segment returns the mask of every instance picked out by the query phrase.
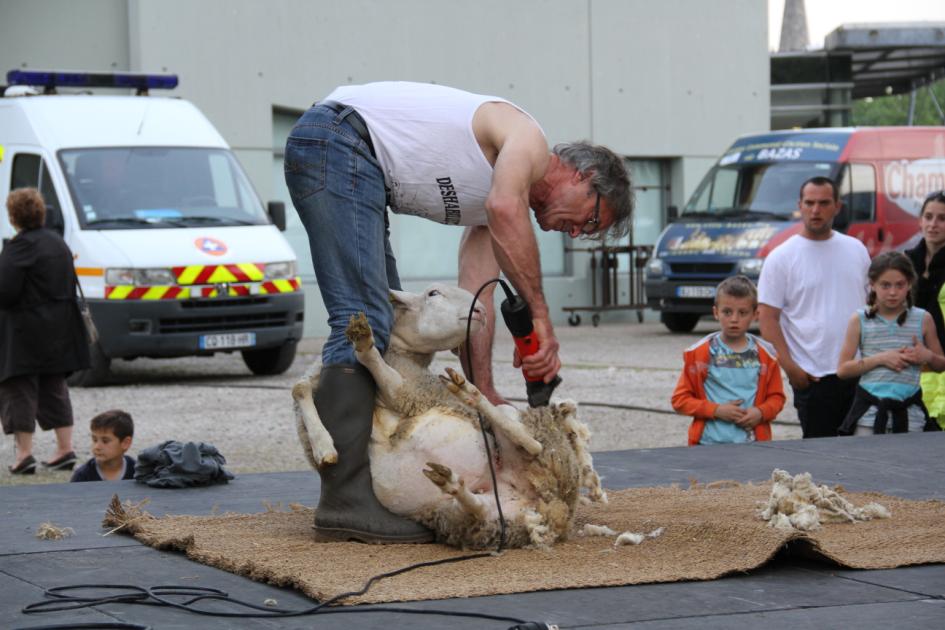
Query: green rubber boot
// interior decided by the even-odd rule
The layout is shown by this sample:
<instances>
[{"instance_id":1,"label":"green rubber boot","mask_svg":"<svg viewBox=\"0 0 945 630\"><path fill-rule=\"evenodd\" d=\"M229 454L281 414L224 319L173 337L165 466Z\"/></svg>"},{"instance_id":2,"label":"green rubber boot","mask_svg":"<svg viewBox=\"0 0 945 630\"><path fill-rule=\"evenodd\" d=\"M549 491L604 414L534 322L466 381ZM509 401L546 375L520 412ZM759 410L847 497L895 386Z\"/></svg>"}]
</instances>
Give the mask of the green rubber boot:
<instances>
[{"instance_id":1,"label":"green rubber boot","mask_svg":"<svg viewBox=\"0 0 945 630\"><path fill-rule=\"evenodd\" d=\"M319 472L321 479L321 492L315 516L315 528L319 535L336 540L351 540L374 544L421 543L433 542L434 537L432 531L413 521L389 512L376 498L373 489L368 450L371 434L376 386L370 373L361 365L339 364L322 367L318 387L314 395L314 402L322 423L332 437L338 456L337 464L327 466Z\"/></svg>"}]
</instances>

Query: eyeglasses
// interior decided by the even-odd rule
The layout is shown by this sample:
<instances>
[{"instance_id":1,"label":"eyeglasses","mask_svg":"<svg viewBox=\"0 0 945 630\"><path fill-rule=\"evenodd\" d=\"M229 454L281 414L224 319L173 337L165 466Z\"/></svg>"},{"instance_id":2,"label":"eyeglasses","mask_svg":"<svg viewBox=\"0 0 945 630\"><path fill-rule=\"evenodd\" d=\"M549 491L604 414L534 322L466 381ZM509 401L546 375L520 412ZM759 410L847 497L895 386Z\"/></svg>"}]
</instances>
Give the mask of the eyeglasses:
<instances>
[{"instance_id":1,"label":"eyeglasses","mask_svg":"<svg viewBox=\"0 0 945 630\"><path fill-rule=\"evenodd\" d=\"M591 235L595 234L600 223L600 206L601 196L599 192L597 193L593 216L581 227L581 233L585 235Z\"/></svg>"}]
</instances>

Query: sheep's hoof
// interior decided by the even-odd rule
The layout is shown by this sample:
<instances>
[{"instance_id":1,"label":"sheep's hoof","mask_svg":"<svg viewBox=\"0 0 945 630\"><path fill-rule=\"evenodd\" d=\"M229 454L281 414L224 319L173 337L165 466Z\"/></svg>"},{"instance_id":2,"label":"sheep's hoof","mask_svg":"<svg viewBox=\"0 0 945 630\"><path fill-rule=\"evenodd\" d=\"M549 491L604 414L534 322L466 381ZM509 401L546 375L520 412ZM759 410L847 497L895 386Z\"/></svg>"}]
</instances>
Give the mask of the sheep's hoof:
<instances>
[{"instance_id":1,"label":"sheep's hoof","mask_svg":"<svg viewBox=\"0 0 945 630\"><path fill-rule=\"evenodd\" d=\"M352 315L345 333L349 342L353 344L357 352L364 352L370 349L374 344L372 329L364 313L360 312L356 315Z\"/></svg>"},{"instance_id":2,"label":"sheep's hoof","mask_svg":"<svg viewBox=\"0 0 945 630\"><path fill-rule=\"evenodd\" d=\"M454 369L447 367L446 370L448 377L440 375L440 379L450 391L466 404L474 407L478 403L480 396L480 392L472 384L467 382L463 376Z\"/></svg>"},{"instance_id":3,"label":"sheep's hoof","mask_svg":"<svg viewBox=\"0 0 945 630\"><path fill-rule=\"evenodd\" d=\"M322 445L313 443L310 442L312 449L312 455L315 462L317 471L338 463L338 455L335 449L331 446L326 447Z\"/></svg>"},{"instance_id":4,"label":"sheep's hoof","mask_svg":"<svg viewBox=\"0 0 945 630\"><path fill-rule=\"evenodd\" d=\"M431 481L447 494L454 495L461 489L463 484L462 480L457 477L450 468L433 462L427 462L429 468L422 471Z\"/></svg>"},{"instance_id":5,"label":"sheep's hoof","mask_svg":"<svg viewBox=\"0 0 945 630\"><path fill-rule=\"evenodd\" d=\"M576 415L577 407L573 401L569 400L565 400L558 403L558 408L563 416L571 416Z\"/></svg>"}]
</instances>

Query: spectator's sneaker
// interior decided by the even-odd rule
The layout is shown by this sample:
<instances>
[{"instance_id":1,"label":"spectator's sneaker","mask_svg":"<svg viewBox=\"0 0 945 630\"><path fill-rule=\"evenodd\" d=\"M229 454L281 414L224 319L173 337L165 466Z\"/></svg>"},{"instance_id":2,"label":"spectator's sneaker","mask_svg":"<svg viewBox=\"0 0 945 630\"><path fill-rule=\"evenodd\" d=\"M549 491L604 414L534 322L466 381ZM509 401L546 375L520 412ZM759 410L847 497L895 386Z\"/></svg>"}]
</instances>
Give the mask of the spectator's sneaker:
<instances>
[{"instance_id":1,"label":"spectator's sneaker","mask_svg":"<svg viewBox=\"0 0 945 630\"><path fill-rule=\"evenodd\" d=\"M14 475L24 475L35 474L36 467L37 463L34 457L31 455L25 458L17 466L8 466L9 472Z\"/></svg>"},{"instance_id":2,"label":"spectator's sneaker","mask_svg":"<svg viewBox=\"0 0 945 630\"><path fill-rule=\"evenodd\" d=\"M55 460L47 462L43 462L44 467L54 470L72 470L74 467L77 460L76 455L73 450Z\"/></svg>"}]
</instances>

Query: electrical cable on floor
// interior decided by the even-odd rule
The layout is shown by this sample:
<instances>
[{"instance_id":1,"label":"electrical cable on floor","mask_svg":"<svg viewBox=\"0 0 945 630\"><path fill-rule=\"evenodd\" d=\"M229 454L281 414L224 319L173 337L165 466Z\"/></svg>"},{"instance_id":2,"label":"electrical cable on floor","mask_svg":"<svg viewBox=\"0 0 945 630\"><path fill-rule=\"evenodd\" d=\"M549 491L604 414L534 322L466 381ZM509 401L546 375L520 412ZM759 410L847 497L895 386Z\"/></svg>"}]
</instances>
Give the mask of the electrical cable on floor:
<instances>
[{"instance_id":1,"label":"electrical cable on floor","mask_svg":"<svg viewBox=\"0 0 945 630\"><path fill-rule=\"evenodd\" d=\"M217 589L196 587L160 586L145 588L129 585L71 585L45 589L44 596L51 598L30 604L22 609L23 614L72 610L111 603L127 603L170 607L201 615L231 618L277 618L302 616L316 614L346 614L380 612L393 612L407 614L466 617L516 623L508 630L545 630L556 627L542 623L504 616L465 612L437 610L421 610L380 606L367 609L336 606L341 600L365 594L376 581L421 568L475 559L493 557L503 551L506 541L506 523L501 507L489 436L480 413L479 420L491 476L500 526L499 539L496 550L413 564L369 578L360 590L340 594L307 609L293 610L262 606L230 597L226 592ZM490 284L501 283L507 294L511 289L499 278L495 278L482 285L473 298L467 320L465 348L467 363L466 370L468 381L475 386L473 368L471 334L472 319L479 296ZM203 600L221 601L259 611L255 613L220 612L194 608L193 604ZM95 598L71 596L63 593L80 589L127 589L130 593ZM36 626L19 630L55 630L78 627L74 625L61 626ZM140 629L145 626L121 624L116 626L91 625L86 627L92 628L103 627ZM170 601L167 596L191 596L182 603Z\"/></svg>"},{"instance_id":2,"label":"electrical cable on floor","mask_svg":"<svg viewBox=\"0 0 945 630\"><path fill-rule=\"evenodd\" d=\"M629 411L636 411L674 416L680 416L677 412L671 409L614 403L591 401L576 401L577 407L595 407ZM223 387L239 389L270 389L282 391L286 390L286 385L233 384L221 382L206 384L194 383L196 384L179 383L175 386L188 387L206 387L216 389ZM784 420L774 419L770 424L799 427L799 421ZM513 397L506 397L507 401L527 403L527 398Z\"/></svg>"}]
</instances>

